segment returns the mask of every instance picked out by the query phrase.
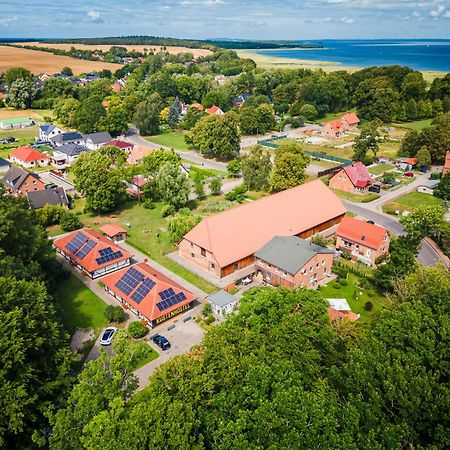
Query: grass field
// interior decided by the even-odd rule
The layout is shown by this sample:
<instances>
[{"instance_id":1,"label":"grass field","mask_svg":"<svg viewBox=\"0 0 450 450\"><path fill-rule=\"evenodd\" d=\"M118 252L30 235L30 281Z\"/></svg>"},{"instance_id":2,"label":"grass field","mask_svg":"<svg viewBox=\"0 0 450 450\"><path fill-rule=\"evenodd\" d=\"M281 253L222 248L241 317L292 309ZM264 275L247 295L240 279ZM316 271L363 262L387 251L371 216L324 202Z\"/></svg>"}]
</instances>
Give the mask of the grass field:
<instances>
[{"instance_id":1,"label":"grass field","mask_svg":"<svg viewBox=\"0 0 450 450\"><path fill-rule=\"evenodd\" d=\"M395 211L412 211L420 206L437 206L442 205L442 201L434 196L418 192L411 192L383 206L383 212L390 214L395 214Z\"/></svg>"},{"instance_id":2,"label":"grass field","mask_svg":"<svg viewBox=\"0 0 450 450\"><path fill-rule=\"evenodd\" d=\"M214 177L226 177L228 173L210 169L205 169L198 167L194 165L191 165L189 173L189 179L194 182L197 176L198 173L202 178L202 179L206 179Z\"/></svg>"},{"instance_id":3,"label":"grass field","mask_svg":"<svg viewBox=\"0 0 450 450\"><path fill-rule=\"evenodd\" d=\"M320 287L319 292L324 299L331 298L345 298L354 313L360 314L362 319L368 319L388 304L388 299L380 294L374 289L364 289L358 286L359 279L356 275L349 273L347 278L348 284L347 286L340 286L337 290L334 286L338 284L336 281L332 281L325 286ZM373 308L370 312L365 310L364 306L369 301L373 304Z\"/></svg>"},{"instance_id":4,"label":"grass field","mask_svg":"<svg viewBox=\"0 0 450 450\"><path fill-rule=\"evenodd\" d=\"M395 166L391 164L385 163L380 163L373 167L368 168L369 173L370 173L373 175L380 175L387 171L391 170L391 169L395 168Z\"/></svg>"},{"instance_id":5,"label":"grass field","mask_svg":"<svg viewBox=\"0 0 450 450\"><path fill-rule=\"evenodd\" d=\"M53 74L59 72L65 67L70 67L75 75L93 71L98 71L104 69L108 69L114 72L122 65L95 61L82 60L64 56L55 55L51 53L37 50L31 50L0 45L0 71L4 72L13 67L23 67L29 69L33 74L44 73Z\"/></svg>"},{"instance_id":6,"label":"grass field","mask_svg":"<svg viewBox=\"0 0 450 450\"><path fill-rule=\"evenodd\" d=\"M370 192L365 193L363 194L359 194L349 193L342 191L334 189L331 190L339 197L346 200L359 203L367 203L375 200L381 197L377 194Z\"/></svg>"},{"instance_id":7,"label":"grass field","mask_svg":"<svg viewBox=\"0 0 450 450\"><path fill-rule=\"evenodd\" d=\"M426 119L424 120L420 120L411 122L401 123L394 123L393 125L396 127L406 129L417 130L421 130L425 128L430 126L433 119Z\"/></svg>"},{"instance_id":8,"label":"grass field","mask_svg":"<svg viewBox=\"0 0 450 450\"><path fill-rule=\"evenodd\" d=\"M189 145L184 141L185 132L179 131L174 131L164 130L161 134L152 136L145 136L144 138L150 142L167 147L178 150L189 150Z\"/></svg>"},{"instance_id":9,"label":"grass field","mask_svg":"<svg viewBox=\"0 0 450 450\"><path fill-rule=\"evenodd\" d=\"M137 361L135 363L132 367L133 372L134 371L140 368L159 357L159 353L155 351L152 347L145 342L141 341L136 343L136 347L139 347L139 350L143 352L143 357Z\"/></svg>"},{"instance_id":10,"label":"grass field","mask_svg":"<svg viewBox=\"0 0 450 450\"><path fill-rule=\"evenodd\" d=\"M73 47L80 49L108 51L113 46L109 45L90 45L77 43L75 44L52 43L44 42L28 42L22 45L30 45L38 47L44 47L60 49L68 51ZM171 54L175 54L188 52L193 54L195 58L202 56L206 56L212 53L210 50L175 46L164 46L165 50L166 51ZM146 49L149 51L159 52L161 50L161 46L137 45L119 45L130 50L142 52ZM20 45L23 43L19 43L16 45Z\"/></svg>"},{"instance_id":11,"label":"grass field","mask_svg":"<svg viewBox=\"0 0 450 450\"><path fill-rule=\"evenodd\" d=\"M61 280L54 295L56 303L61 307L62 315L62 320L66 328L71 335L79 328L86 329L93 328L97 334L108 322L104 316L105 303L89 289L77 278L72 273L68 279Z\"/></svg>"}]
</instances>

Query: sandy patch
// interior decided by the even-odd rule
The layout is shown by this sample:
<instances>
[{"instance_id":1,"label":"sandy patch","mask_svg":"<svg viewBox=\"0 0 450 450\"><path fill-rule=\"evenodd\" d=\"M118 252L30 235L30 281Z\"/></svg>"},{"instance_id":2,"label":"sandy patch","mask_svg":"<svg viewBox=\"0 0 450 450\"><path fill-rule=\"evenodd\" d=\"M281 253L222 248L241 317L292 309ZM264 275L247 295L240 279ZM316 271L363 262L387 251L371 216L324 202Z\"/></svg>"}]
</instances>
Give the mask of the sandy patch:
<instances>
[{"instance_id":1,"label":"sandy patch","mask_svg":"<svg viewBox=\"0 0 450 450\"><path fill-rule=\"evenodd\" d=\"M73 352L76 352L83 349L84 344L88 341L94 338L95 334L93 329L77 329L74 335L71 340L70 347Z\"/></svg>"}]
</instances>

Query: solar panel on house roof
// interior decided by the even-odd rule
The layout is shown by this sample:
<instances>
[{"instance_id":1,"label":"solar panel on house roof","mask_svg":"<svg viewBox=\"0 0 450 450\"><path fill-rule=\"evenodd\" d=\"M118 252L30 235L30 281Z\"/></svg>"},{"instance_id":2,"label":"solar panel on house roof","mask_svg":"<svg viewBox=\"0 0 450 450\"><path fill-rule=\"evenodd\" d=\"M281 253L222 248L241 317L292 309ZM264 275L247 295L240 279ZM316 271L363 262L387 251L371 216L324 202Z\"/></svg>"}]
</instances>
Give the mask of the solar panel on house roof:
<instances>
[{"instance_id":1,"label":"solar panel on house roof","mask_svg":"<svg viewBox=\"0 0 450 450\"><path fill-rule=\"evenodd\" d=\"M170 288L166 290L159 293L160 297L165 299L156 304L157 308L158 306L159 311L163 311L185 300L186 299L186 295L182 292L175 294L175 293L172 288Z\"/></svg>"},{"instance_id":2,"label":"solar panel on house roof","mask_svg":"<svg viewBox=\"0 0 450 450\"><path fill-rule=\"evenodd\" d=\"M123 276L119 279L115 285L119 290L127 295L129 295L133 289L137 286L139 282L143 280L146 277L142 273L137 270L133 268L129 268Z\"/></svg>"},{"instance_id":3,"label":"solar panel on house roof","mask_svg":"<svg viewBox=\"0 0 450 450\"><path fill-rule=\"evenodd\" d=\"M88 240L75 254L80 259L82 259L95 247L96 243L96 242L92 240Z\"/></svg>"},{"instance_id":4,"label":"solar panel on house roof","mask_svg":"<svg viewBox=\"0 0 450 450\"><path fill-rule=\"evenodd\" d=\"M66 244L65 248L70 252L74 254L82 247L84 243L88 241L89 239L85 234L81 232L77 232L77 234Z\"/></svg>"},{"instance_id":5,"label":"solar panel on house roof","mask_svg":"<svg viewBox=\"0 0 450 450\"><path fill-rule=\"evenodd\" d=\"M142 283L131 296L131 299L135 301L135 302L139 304L148 294L156 284L154 281L149 278L145 278Z\"/></svg>"},{"instance_id":6,"label":"solar panel on house roof","mask_svg":"<svg viewBox=\"0 0 450 450\"><path fill-rule=\"evenodd\" d=\"M100 256L104 256L113 252L111 248L112 247L107 247L107 248L99 250L99 252Z\"/></svg>"},{"instance_id":7,"label":"solar panel on house roof","mask_svg":"<svg viewBox=\"0 0 450 450\"><path fill-rule=\"evenodd\" d=\"M118 252L109 253L103 256L96 258L96 262L100 265L114 260L119 258L123 256L123 253L120 251L116 251Z\"/></svg>"}]
</instances>

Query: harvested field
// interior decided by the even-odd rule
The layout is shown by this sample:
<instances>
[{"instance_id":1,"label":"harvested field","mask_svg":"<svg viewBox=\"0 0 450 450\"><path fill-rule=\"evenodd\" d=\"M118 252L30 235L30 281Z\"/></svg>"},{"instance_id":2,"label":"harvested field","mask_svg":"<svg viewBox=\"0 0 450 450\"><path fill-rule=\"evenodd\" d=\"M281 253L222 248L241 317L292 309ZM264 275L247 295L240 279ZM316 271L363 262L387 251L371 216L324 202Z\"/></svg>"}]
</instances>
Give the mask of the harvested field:
<instances>
[{"instance_id":1,"label":"harvested field","mask_svg":"<svg viewBox=\"0 0 450 450\"><path fill-rule=\"evenodd\" d=\"M47 73L51 74L59 72L66 66L71 68L76 75L83 73L105 69L116 71L122 65L95 61L90 61L77 59L64 56L53 55L52 53L6 46L1 45L0 48L0 71L5 71L14 67L23 67L29 69L33 74L43 73Z\"/></svg>"},{"instance_id":2,"label":"harvested field","mask_svg":"<svg viewBox=\"0 0 450 450\"><path fill-rule=\"evenodd\" d=\"M51 110L18 110L10 108L0 108L0 119L5 119L20 118L24 117L33 119L39 121L43 121L45 116L52 116L53 114Z\"/></svg>"},{"instance_id":3,"label":"harvested field","mask_svg":"<svg viewBox=\"0 0 450 450\"><path fill-rule=\"evenodd\" d=\"M108 51L111 47L111 45L97 45L75 44L60 44L41 42L28 42L25 44L21 43L17 43L17 45L30 45L38 47L44 47L55 48L65 50L69 50L73 47L84 50L95 50ZM165 50L171 54L175 54L187 52L192 53L195 59L201 56L206 56L212 53L210 50L204 49L191 48L174 46L166 46ZM140 45L119 45L130 50L143 52L144 49L151 50L158 52L161 50L162 46Z\"/></svg>"}]
</instances>

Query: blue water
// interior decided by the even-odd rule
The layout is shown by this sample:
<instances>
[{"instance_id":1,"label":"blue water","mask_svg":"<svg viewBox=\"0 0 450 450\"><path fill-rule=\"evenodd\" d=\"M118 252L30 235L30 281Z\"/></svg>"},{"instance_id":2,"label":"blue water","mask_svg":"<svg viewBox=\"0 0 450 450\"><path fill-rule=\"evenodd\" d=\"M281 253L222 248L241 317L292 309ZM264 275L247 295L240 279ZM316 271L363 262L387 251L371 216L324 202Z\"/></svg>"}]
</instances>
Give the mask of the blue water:
<instances>
[{"instance_id":1,"label":"blue water","mask_svg":"<svg viewBox=\"0 0 450 450\"><path fill-rule=\"evenodd\" d=\"M336 62L345 67L364 67L390 65L404 65L416 70L450 71L450 40L332 40L324 40L319 42L325 48L308 50L294 49L260 50L256 52L263 55L311 60Z\"/></svg>"}]
</instances>

